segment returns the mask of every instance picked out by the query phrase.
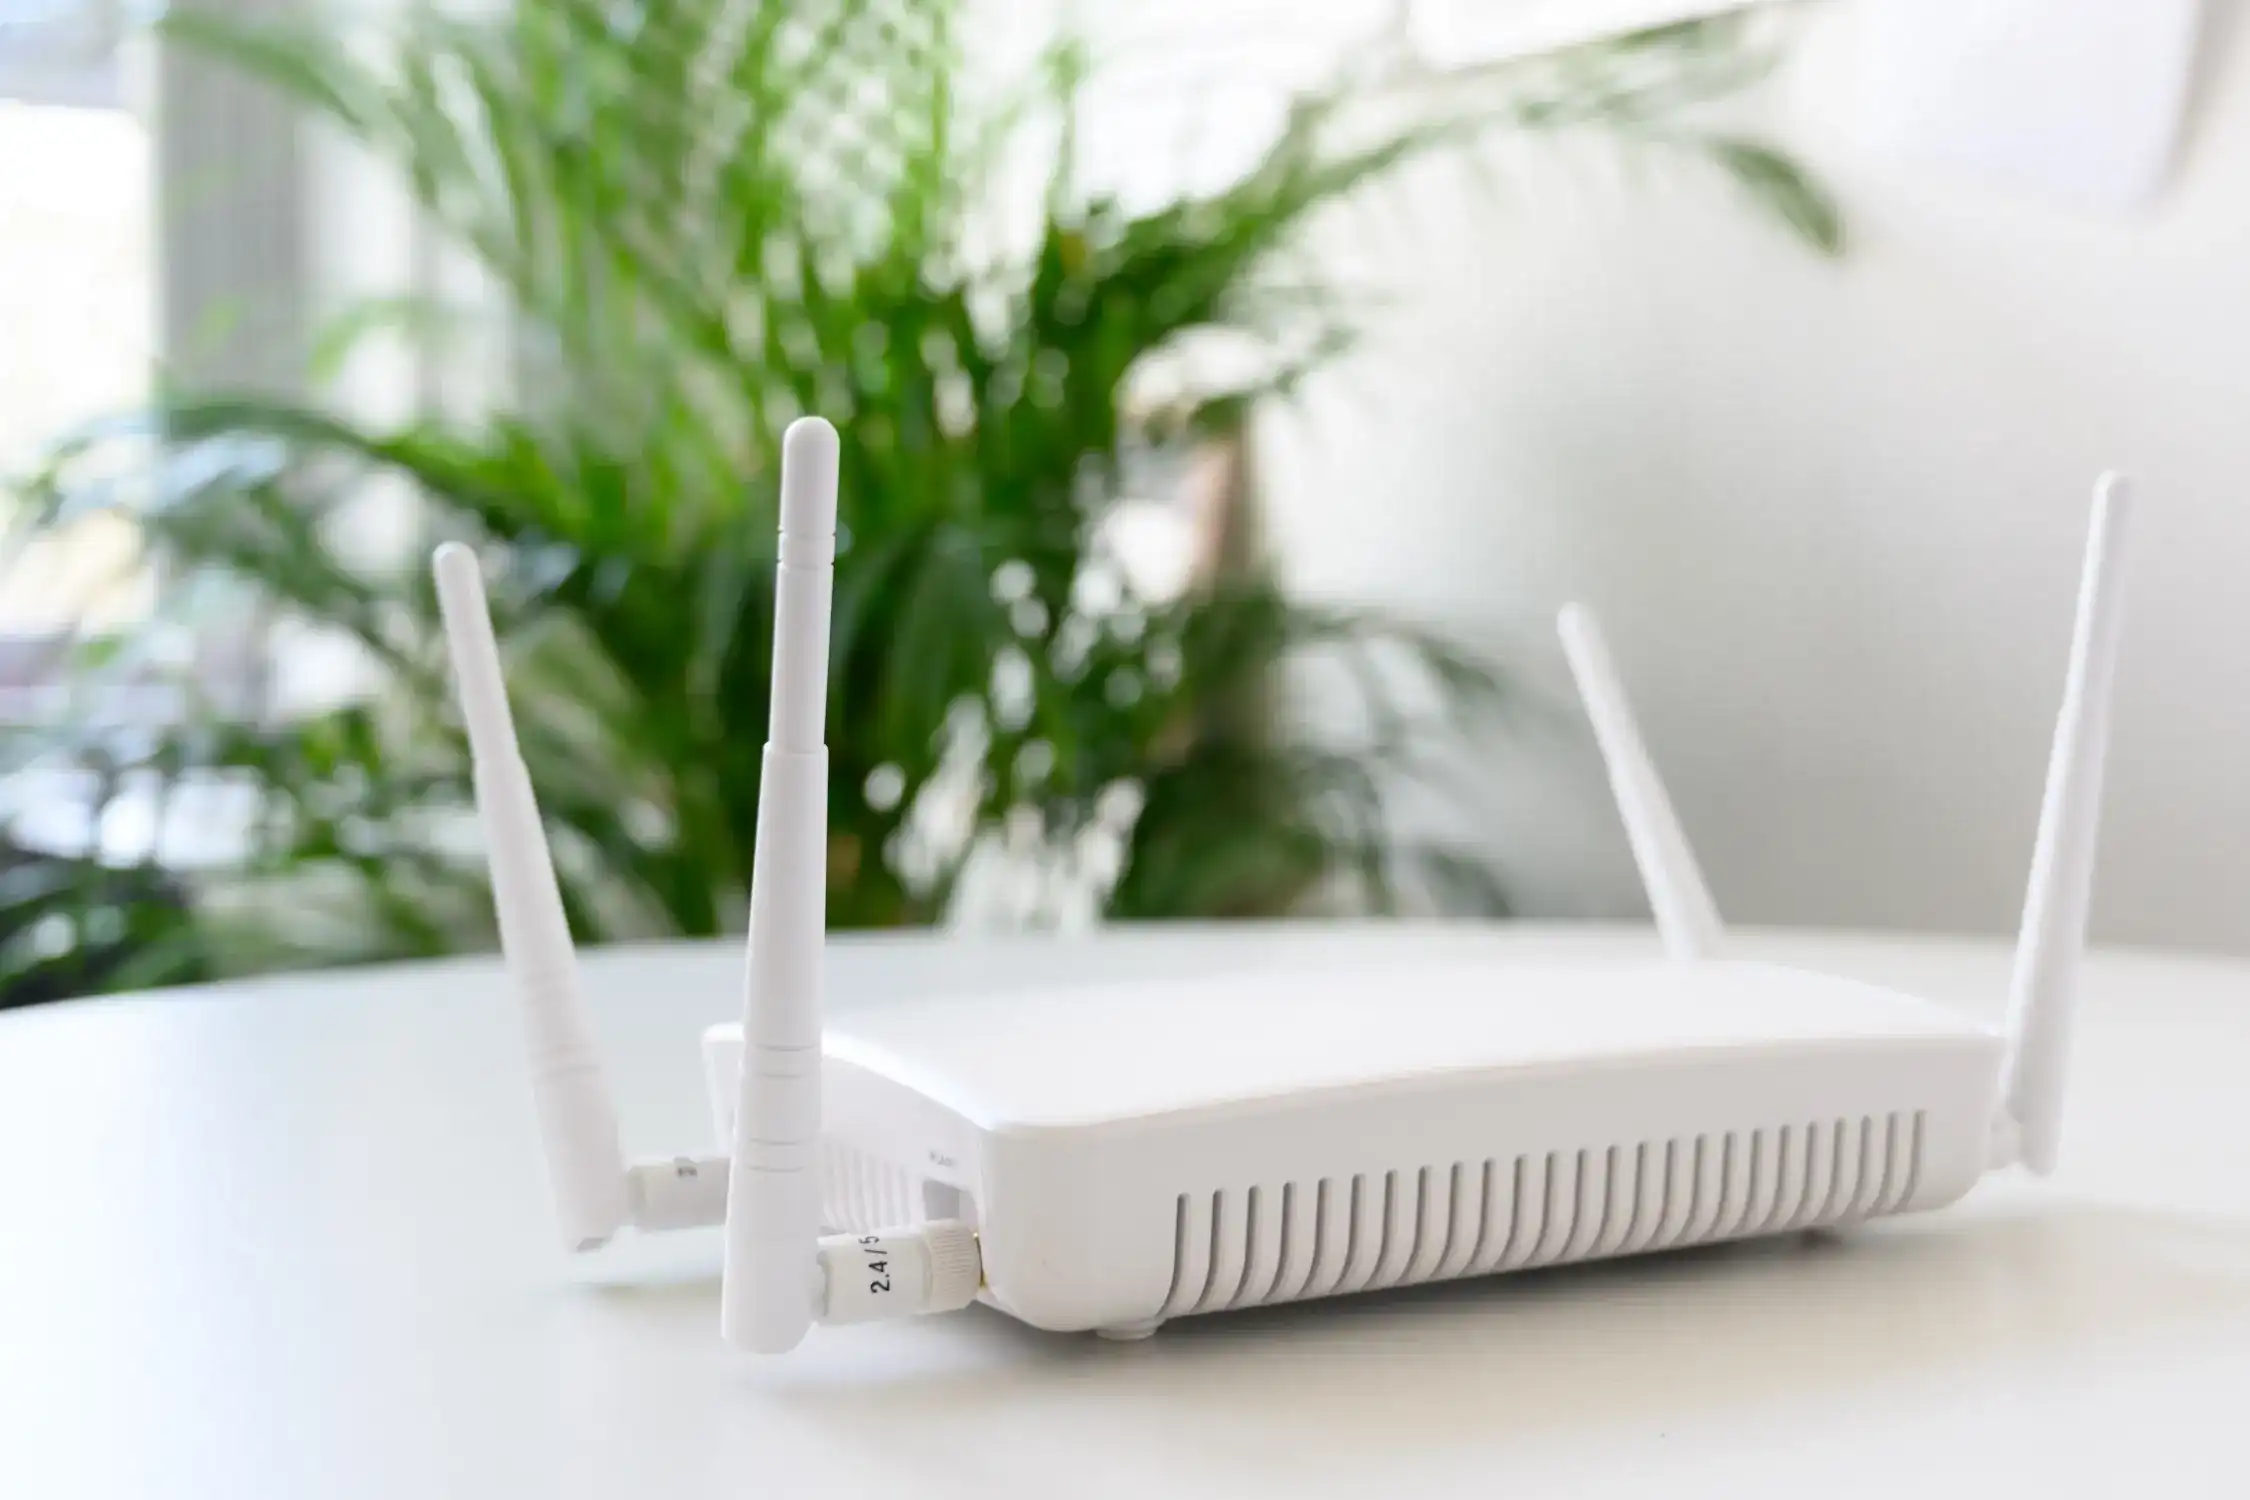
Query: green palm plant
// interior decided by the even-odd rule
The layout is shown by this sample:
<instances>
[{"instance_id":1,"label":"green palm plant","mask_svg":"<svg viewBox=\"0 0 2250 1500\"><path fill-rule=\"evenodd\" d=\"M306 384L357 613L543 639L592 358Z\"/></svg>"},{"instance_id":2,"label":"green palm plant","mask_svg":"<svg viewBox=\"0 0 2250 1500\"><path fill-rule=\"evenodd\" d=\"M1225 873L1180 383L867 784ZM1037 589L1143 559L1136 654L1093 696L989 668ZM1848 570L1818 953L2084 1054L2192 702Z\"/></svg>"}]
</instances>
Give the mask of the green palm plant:
<instances>
[{"instance_id":1,"label":"green palm plant","mask_svg":"<svg viewBox=\"0 0 2250 1500\"><path fill-rule=\"evenodd\" d=\"M1387 790L1436 773L1450 735L1504 698L1492 669L1406 620L1291 601L1253 556L1152 596L1118 562L1109 526L1145 458L1233 431L1346 346L1350 309L1300 254L1304 228L1416 155L1505 132L1584 126L1713 162L1815 248L1837 248L1835 210L1785 159L1752 141L1683 123L1682 109L1739 87L1759 61L1732 24L1674 26L1575 52L1403 120L1349 78L1297 105L1262 158L1224 190L1144 210L1079 187L1072 127L1086 72L1080 49L1058 45L1016 90L970 95L949 0L520 1L495 17L421 11L381 39L172 14L162 33L280 91L402 173L422 211L496 287L520 379L507 409L370 424L306 403L177 391L142 418L81 433L27 487L18 523L33 534L103 506L132 506L171 616L256 618L348 645L369 684L316 711L192 711L134 740L88 717L12 739L14 760L98 765L104 788L231 786L246 807L240 852L201 872L135 962L103 969L105 983L458 950L490 941L465 770L421 560L435 539L463 538L486 555L526 756L550 823L573 925L588 939L727 929L747 879L765 712L776 447L788 419L819 411L841 429L845 512L832 645L831 922L862 927L938 921L981 850L1077 872L1092 910L1119 918L1284 913L1321 898L1384 911L1408 885L1470 910L1504 904L1488 867L1454 850L1405 843L1386 827ZM1372 731L1349 745L1294 734L1269 708L1276 669L1308 652L1345 661ZM1223 334L1248 374L1155 406L1133 399L1151 364ZM1027 131L1060 123L1036 225L1017 237L995 211L997 180ZM389 326L440 350L464 314L389 302L356 310L345 334ZM406 491L414 543L375 551L345 541L370 496ZM80 686L149 668L154 629L93 643ZM84 960L74 945L0 940L0 984Z\"/></svg>"}]
</instances>

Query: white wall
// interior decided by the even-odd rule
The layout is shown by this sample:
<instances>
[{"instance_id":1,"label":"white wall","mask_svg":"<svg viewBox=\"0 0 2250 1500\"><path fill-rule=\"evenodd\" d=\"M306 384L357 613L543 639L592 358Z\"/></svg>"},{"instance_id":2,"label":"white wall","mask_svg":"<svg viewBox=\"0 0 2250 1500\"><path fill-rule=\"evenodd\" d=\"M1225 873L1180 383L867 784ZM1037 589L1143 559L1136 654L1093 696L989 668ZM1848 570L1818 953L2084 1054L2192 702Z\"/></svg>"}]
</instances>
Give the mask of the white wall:
<instances>
[{"instance_id":1,"label":"white wall","mask_svg":"<svg viewBox=\"0 0 2250 1500\"><path fill-rule=\"evenodd\" d=\"M1546 686L1561 685L1550 612L1572 595L1600 606L1657 754L1726 913L1738 920L2000 930L2014 924L2059 684L2090 480L2105 465L2129 469L2144 488L2095 926L2105 939L2250 948L2250 29L2233 0L2213 0L2182 167L2154 209L2132 222L2093 218L1866 157L1848 137L1855 46L1850 6L1811 6L1790 65L1759 106L1770 130L1820 170L1848 207L1854 248L1840 265L1812 259L1697 172L1657 172L1636 188L1585 157L1528 161L1496 200L1432 172L1349 257L1408 295L1372 346L1262 434L1273 527L1293 575L1308 589L1429 611L1507 650ZM1492 752L1489 826L1531 911L1629 912L1640 903L1587 743L1567 716L1522 726Z\"/></svg>"}]
</instances>

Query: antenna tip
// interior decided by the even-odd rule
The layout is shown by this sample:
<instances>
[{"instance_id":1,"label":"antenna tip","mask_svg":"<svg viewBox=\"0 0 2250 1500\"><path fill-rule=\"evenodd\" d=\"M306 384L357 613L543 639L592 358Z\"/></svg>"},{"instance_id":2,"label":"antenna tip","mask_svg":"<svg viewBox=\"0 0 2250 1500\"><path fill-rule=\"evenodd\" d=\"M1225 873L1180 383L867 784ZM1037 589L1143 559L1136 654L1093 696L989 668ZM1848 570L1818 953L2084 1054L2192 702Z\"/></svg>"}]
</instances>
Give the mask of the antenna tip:
<instances>
[{"instance_id":1,"label":"antenna tip","mask_svg":"<svg viewBox=\"0 0 2250 1500\"><path fill-rule=\"evenodd\" d=\"M2097 479L2096 494L2097 503L2108 508L2120 508L2129 504L2133 497L2135 487L2130 477L2117 471L2106 471Z\"/></svg>"},{"instance_id":2,"label":"antenna tip","mask_svg":"<svg viewBox=\"0 0 2250 1500\"><path fill-rule=\"evenodd\" d=\"M784 433L784 451L786 455L808 444L820 444L833 453L838 443L836 430L826 419L815 415L807 415L792 421Z\"/></svg>"},{"instance_id":3,"label":"antenna tip","mask_svg":"<svg viewBox=\"0 0 2250 1500\"><path fill-rule=\"evenodd\" d=\"M481 567L473 550L461 542L449 541L435 548L432 561L433 572L441 595L461 599L474 598L472 591L481 593L482 584Z\"/></svg>"},{"instance_id":4,"label":"antenna tip","mask_svg":"<svg viewBox=\"0 0 2250 1500\"><path fill-rule=\"evenodd\" d=\"M820 417L804 417L792 422L783 436L781 468L781 529L790 533L833 533L836 525L836 497L840 439L832 425Z\"/></svg>"},{"instance_id":5,"label":"antenna tip","mask_svg":"<svg viewBox=\"0 0 2250 1500\"><path fill-rule=\"evenodd\" d=\"M1583 603L1574 601L1563 605L1557 613L1557 630L1567 652L1574 656L1590 647L1599 648L1602 637L1598 619L1593 610Z\"/></svg>"},{"instance_id":6,"label":"antenna tip","mask_svg":"<svg viewBox=\"0 0 2250 1500\"><path fill-rule=\"evenodd\" d=\"M489 619L480 562L472 548L455 541L440 545L433 554L432 567L442 624L451 642L458 669L473 672L480 652L488 653L493 649L489 644L478 646L480 625L489 641Z\"/></svg>"},{"instance_id":7,"label":"antenna tip","mask_svg":"<svg viewBox=\"0 0 2250 1500\"><path fill-rule=\"evenodd\" d=\"M2096 485L2091 528L2093 535L2089 550L2089 566L2115 567L2115 556L2121 552L2129 529L2128 522L2133 509L2135 486L2129 477L2114 471L2102 473Z\"/></svg>"}]
</instances>

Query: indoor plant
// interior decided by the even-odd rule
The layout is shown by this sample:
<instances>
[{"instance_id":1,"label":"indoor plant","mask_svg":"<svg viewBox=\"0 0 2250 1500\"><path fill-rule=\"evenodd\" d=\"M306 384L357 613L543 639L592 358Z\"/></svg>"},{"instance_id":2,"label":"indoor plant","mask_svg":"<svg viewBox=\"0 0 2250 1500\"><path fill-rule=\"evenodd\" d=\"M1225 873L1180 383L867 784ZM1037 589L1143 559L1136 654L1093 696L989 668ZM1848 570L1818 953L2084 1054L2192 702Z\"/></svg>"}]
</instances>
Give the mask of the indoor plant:
<instances>
[{"instance_id":1,"label":"indoor plant","mask_svg":"<svg viewBox=\"0 0 2250 1500\"><path fill-rule=\"evenodd\" d=\"M521 376L505 409L371 425L308 404L174 392L146 420L82 433L29 488L34 529L110 504L135 506L172 615L261 617L347 643L377 670L331 705L193 712L128 740L88 719L16 739L17 758L99 762L103 786L157 796L195 779L240 787L247 806L240 852L197 874L186 912L109 981L138 983L277 964L438 953L489 941L489 921L420 544L458 535L487 553L527 756L553 830L574 922L585 936L716 932L734 924L745 879L762 738L774 447L790 416L819 410L841 428L846 519L833 642L831 920L842 927L935 921L979 848L1081 869L1093 909L1124 917L1281 913L1317 897L1382 911L1409 880L1451 906L1497 910L1501 895L1483 862L1449 849L1401 845L1384 821L1385 789L1431 771L1452 719L1496 700L1493 673L1407 621L1290 601L1251 555L1201 569L1185 590L1147 598L1110 555L1109 528L1136 456L1233 430L1343 346L1349 311L1290 255L1306 223L1413 155L1501 131L1590 125L1713 161L1817 247L1835 248L1834 211L1783 157L1678 112L1742 83L1756 65L1732 23L1679 25L1588 48L1400 118L1347 79L1299 105L1258 163L1222 192L1136 211L1076 183L1072 126L1084 59L1064 44L1015 92L969 102L947 0L842 0L826 5L523 0L496 17L421 12L379 39L172 16L165 32L281 90L400 170L426 214L495 284ZM1306 650L1350 658L1370 735L1347 745L1309 741L1267 708L1276 665ZM992 176L1039 123L1058 123L1038 222L1016 237L990 213ZM1134 398L1149 363L1216 334L1233 339L1235 377L1150 406ZM337 541L375 476L406 480L417 544L373 554ZM440 346L462 314L387 304L358 315ZM148 666L142 640L92 642L81 682ZM70 943L1 947L0 974L77 961ZM1410 715L1400 672L1439 679L1442 721Z\"/></svg>"}]
</instances>

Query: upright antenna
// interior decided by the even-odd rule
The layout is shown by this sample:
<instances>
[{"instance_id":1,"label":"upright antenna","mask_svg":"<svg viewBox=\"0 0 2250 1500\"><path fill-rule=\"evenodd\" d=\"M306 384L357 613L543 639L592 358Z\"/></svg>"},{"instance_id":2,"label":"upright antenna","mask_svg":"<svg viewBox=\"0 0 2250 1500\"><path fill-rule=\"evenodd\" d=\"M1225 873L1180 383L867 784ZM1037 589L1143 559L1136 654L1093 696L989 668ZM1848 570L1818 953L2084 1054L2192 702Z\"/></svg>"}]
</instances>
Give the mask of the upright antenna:
<instances>
[{"instance_id":1,"label":"upright antenna","mask_svg":"<svg viewBox=\"0 0 2250 1500\"><path fill-rule=\"evenodd\" d=\"M2008 1058L2003 1073L2005 1108L2016 1129L2019 1158L2033 1171L2044 1175L2054 1168L2092 881L2112 692L2122 623L2122 565L2131 501L2130 483L2120 476L2106 473L2097 484L2064 695L2058 719L2012 979Z\"/></svg>"},{"instance_id":2,"label":"upright antenna","mask_svg":"<svg viewBox=\"0 0 2250 1500\"><path fill-rule=\"evenodd\" d=\"M439 547L434 562L436 587L470 740L476 801L484 829L504 957L519 1002L536 1110L559 1225L568 1248L588 1250L605 1242L628 1219L630 1194L614 1105L591 1033L568 926L539 813L515 735L477 558L467 547L454 543Z\"/></svg>"},{"instance_id":3,"label":"upright antenna","mask_svg":"<svg viewBox=\"0 0 2250 1500\"><path fill-rule=\"evenodd\" d=\"M821 1294L817 1145L821 1124L822 1019L820 994L825 917L827 761L824 733L828 643L837 507L838 439L829 423L809 416L792 423L783 438L770 735L763 756L750 902L743 1061L727 1205L720 1327L727 1341L755 1352L778 1353L794 1348L808 1330Z\"/></svg>"},{"instance_id":4,"label":"upright antenna","mask_svg":"<svg viewBox=\"0 0 2250 1500\"><path fill-rule=\"evenodd\" d=\"M1567 659L1592 725L1635 861L1667 951L1676 960L1691 961L1715 956L1723 938L1723 924L1663 785L1647 753L1609 649L1592 611L1573 603L1560 611L1558 626Z\"/></svg>"}]
</instances>

